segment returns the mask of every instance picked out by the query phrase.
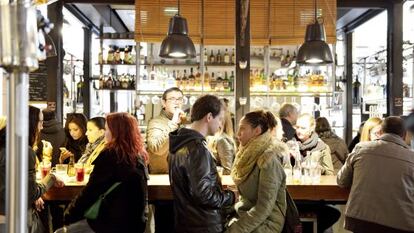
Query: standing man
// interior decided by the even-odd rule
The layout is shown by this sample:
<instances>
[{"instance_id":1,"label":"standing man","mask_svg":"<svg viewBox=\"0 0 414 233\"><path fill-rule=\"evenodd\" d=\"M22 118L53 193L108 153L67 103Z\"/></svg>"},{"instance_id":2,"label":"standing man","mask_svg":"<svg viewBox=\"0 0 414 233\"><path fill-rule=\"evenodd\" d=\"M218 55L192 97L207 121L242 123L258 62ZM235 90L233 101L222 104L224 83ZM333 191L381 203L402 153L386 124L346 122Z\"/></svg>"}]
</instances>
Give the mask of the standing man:
<instances>
[{"instance_id":1,"label":"standing man","mask_svg":"<svg viewBox=\"0 0 414 233\"><path fill-rule=\"evenodd\" d=\"M351 187L350 193L346 208L345 216L345 229L358 233L362 232L367 233L381 233L414 232L414 175L414 153L403 139L406 133L402 119L398 117L387 117L381 124L381 135L379 139L368 142L362 142L356 145L353 151L348 157L344 165L339 172L337 178L338 185L345 187Z\"/></svg>"},{"instance_id":2,"label":"standing man","mask_svg":"<svg viewBox=\"0 0 414 233\"><path fill-rule=\"evenodd\" d=\"M298 111L294 105L286 103L280 108L279 112L279 116L281 120L284 133L283 141L285 142L291 140L296 137L295 136L296 132L293 126L297 124L296 123L298 116Z\"/></svg>"},{"instance_id":3,"label":"standing man","mask_svg":"<svg viewBox=\"0 0 414 233\"><path fill-rule=\"evenodd\" d=\"M185 115L182 110L183 100L183 92L177 87L167 89L163 94L162 99L162 108L160 115L150 120L147 129L146 137L147 145L147 149L149 156L149 172L152 174L168 174L168 164L167 160L169 149L169 133L179 128L183 122ZM154 218L155 216L155 233L161 233L170 232L174 225L173 206L172 202L159 202L154 203L155 211Z\"/></svg>"},{"instance_id":4,"label":"standing man","mask_svg":"<svg viewBox=\"0 0 414 233\"><path fill-rule=\"evenodd\" d=\"M220 233L225 229L223 227L225 219L222 218L221 209L234 204L234 193L228 190L223 190L218 175L215 162L211 153L208 149L205 137L214 135L219 129L224 116L224 110L221 102L216 96L210 95L206 95L199 98L192 107L191 114L191 127L178 129L170 134L169 176L174 199L175 225L175 233L199 232Z\"/></svg>"}]
</instances>

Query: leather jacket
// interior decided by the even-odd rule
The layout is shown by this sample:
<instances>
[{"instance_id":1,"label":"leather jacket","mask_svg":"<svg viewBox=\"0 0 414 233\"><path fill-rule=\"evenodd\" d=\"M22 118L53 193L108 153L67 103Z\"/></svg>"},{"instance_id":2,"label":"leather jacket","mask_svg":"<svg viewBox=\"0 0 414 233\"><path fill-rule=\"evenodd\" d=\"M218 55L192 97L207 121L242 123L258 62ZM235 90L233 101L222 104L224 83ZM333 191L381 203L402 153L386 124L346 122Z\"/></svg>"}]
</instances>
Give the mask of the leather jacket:
<instances>
[{"instance_id":1,"label":"leather jacket","mask_svg":"<svg viewBox=\"0 0 414 233\"><path fill-rule=\"evenodd\" d=\"M170 152L168 160L169 164L169 176L172 190L174 197L175 225L175 231L180 233L185 232L223 232L223 228L225 220L222 216L222 208L232 205L234 202L234 193L228 190L223 190L218 175L215 163L213 157L207 147L206 141L203 135L193 129L182 128L170 133Z\"/></svg>"}]
</instances>

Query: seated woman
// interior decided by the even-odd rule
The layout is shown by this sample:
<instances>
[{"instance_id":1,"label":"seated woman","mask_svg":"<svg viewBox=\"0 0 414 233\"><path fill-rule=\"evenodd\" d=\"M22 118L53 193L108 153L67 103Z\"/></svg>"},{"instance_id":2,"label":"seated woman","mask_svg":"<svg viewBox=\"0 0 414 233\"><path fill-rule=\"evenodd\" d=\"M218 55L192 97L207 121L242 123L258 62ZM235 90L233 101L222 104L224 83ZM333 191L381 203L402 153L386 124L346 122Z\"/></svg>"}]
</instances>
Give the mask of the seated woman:
<instances>
[{"instance_id":1,"label":"seated woman","mask_svg":"<svg viewBox=\"0 0 414 233\"><path fill-rule=\"evenodd\" d=\"M85 134L87 125L87 117L80 113L73 113L68 115L65 126L65 130L67 137L67 141L65 147L67 149L62 151L59 159L59 163L65 163L69 162L69 157L74 156L75 163L80 158L85 150L88 140Z\"/></svg>"},{"instance_id":2,"label":"seated woman","mask_svg":"<svg viewBox=\"0 0 414 233\"><path fill-rule=\"evenodd\" d=\"M231 220L227 232L243 233L254 232L281 232L284 225L284 217L286 210L286 176L279 160L279 157L283 157L288 152L281 142L277 140L273 140L271 131L277 123L272 113L261 111L255 111L246 114L240 121L237 137L240 143L231 174L239 192L239 200L235 205L237 217Z\"/></svg>"},{"instance_id":3,"label":"seated woman","mask_svg":"<svg viewBox=\"0 0 414 233\"><path fill-rule=\"evenodd\" d=\"M62 229L58 231L69 232L144 232L146 223L145 210L147 198L147 175L146 166L148 158L138 126L138 122L134 117L127 113L112 113L107 116L106 121L105 139L107 143L106 147L93 162L94 168L87 184L75 200L73 200L66 210L64 216L65 225L72 224L66 227L66 231ZM100 196L117 182L122 182L105 199L105 204L101 206L98 217L93 220L84 218L85 211L95 203Z\"/></svg>"},{"instance_id":4,"label":"seated woman","mask_svg":"<svg viewBox=\"0 0 414 233\"><path fill-rule=\"evenodd\" d=\"M347 156L349 152L346 144L344 140L335 134L332 130L330 125L328 121L325 117L320 117L316 119L315 132L318 134L319 138L329 146L331 154L332 161L334 169L334 173L337 174L337 173L345 162Z\"/></svg>"},{"instance_id":5,"label":"seated woman","mask_svg":"<svg viewBox=\"0 0 414 233\"><path fill-rule=\"evenodd\" d=\"M91 172L90 166L91 168L92 163L97 157L100 153L105 147L105 119L104 117L94 117L89 120L87 124L87 130L86 134L89 142L86 146L86 148L82 156L78 161L78 163L83 163L87 169L87 173Z\"/></svg>"},{"instance_id":6,"label":"seated woman","mask_svg":"<svg viewBox=\"0 0 414 233\"><path fill-rule=\"evenodd\" d=\"M381 129L381 127L382 119L377 117L370 117L365 123L362 129L361 133L360 142L368 141L372 141L378 138L379 138L379 133Z\"/></svg>"},{"instance_id":7,"label":"seated woman","mask_svg":"<svg viewBox=\"0 0 414 233\"><path fill-rule=\"evenodd\" d=\"M220 128L220 129L213 138L211 143L209 147L213 153L214 158L217 166L223 166L223 175L229 175L232 167L235 155L235 149L236 151L235 143L233 139L234 134L231 116L229 111L224 114L224 119Z\"/></svg>"}]
</instances>

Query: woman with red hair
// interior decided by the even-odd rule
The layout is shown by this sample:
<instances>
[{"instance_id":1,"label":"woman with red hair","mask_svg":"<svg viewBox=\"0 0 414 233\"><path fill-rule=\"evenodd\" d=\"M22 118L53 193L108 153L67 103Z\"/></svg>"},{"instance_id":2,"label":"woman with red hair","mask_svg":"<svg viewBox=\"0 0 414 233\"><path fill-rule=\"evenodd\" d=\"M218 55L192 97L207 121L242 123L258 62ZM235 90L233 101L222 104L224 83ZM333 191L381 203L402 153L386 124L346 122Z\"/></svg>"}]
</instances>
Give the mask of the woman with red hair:
<instances>
[{"instance_id":1,"label":"woman with red hair","mask_svg":"<svg viewBox=\"0 0 414 233\"><path fill-rule=\"evenodd\" d=\"M146 223L145 210L147 195L147 177L146 165L148 158L136 119L128 113L111 113L106 118L105 133L106 147L100 154L93 163L94 167L93 171L90 176L89 181L83 190L69 206L65 212L64 219L65 225L70 224L67 228L68 232L144 232ZM121 182L121 184L111 191L106 197L99 211L97 219L84 219L85 211L104 193L116 182Z\"/></svg>"}]
</instances>

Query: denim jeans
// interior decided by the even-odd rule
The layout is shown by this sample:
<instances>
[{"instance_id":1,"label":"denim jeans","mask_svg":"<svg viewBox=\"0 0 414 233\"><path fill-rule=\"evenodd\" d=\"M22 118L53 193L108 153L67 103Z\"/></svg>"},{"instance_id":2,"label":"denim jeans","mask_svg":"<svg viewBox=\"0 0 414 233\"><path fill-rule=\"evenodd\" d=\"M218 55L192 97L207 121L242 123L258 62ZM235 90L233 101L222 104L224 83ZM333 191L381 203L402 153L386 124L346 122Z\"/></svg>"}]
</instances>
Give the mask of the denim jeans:
<instances>
[{"instance_id":1,"label":"denim jeans","mask_svg":"<svg viewBox=\"0 0 414 233\"><path fill-rule=\"evenodd\" d=\"M55 231L55 233L63 233L67 232L74 233L94 233L94 232L90 227L85 218L84 220L82 220L61 228ZM66 227L66 231L65 229Z\"/></svg>"}]
</instances>

